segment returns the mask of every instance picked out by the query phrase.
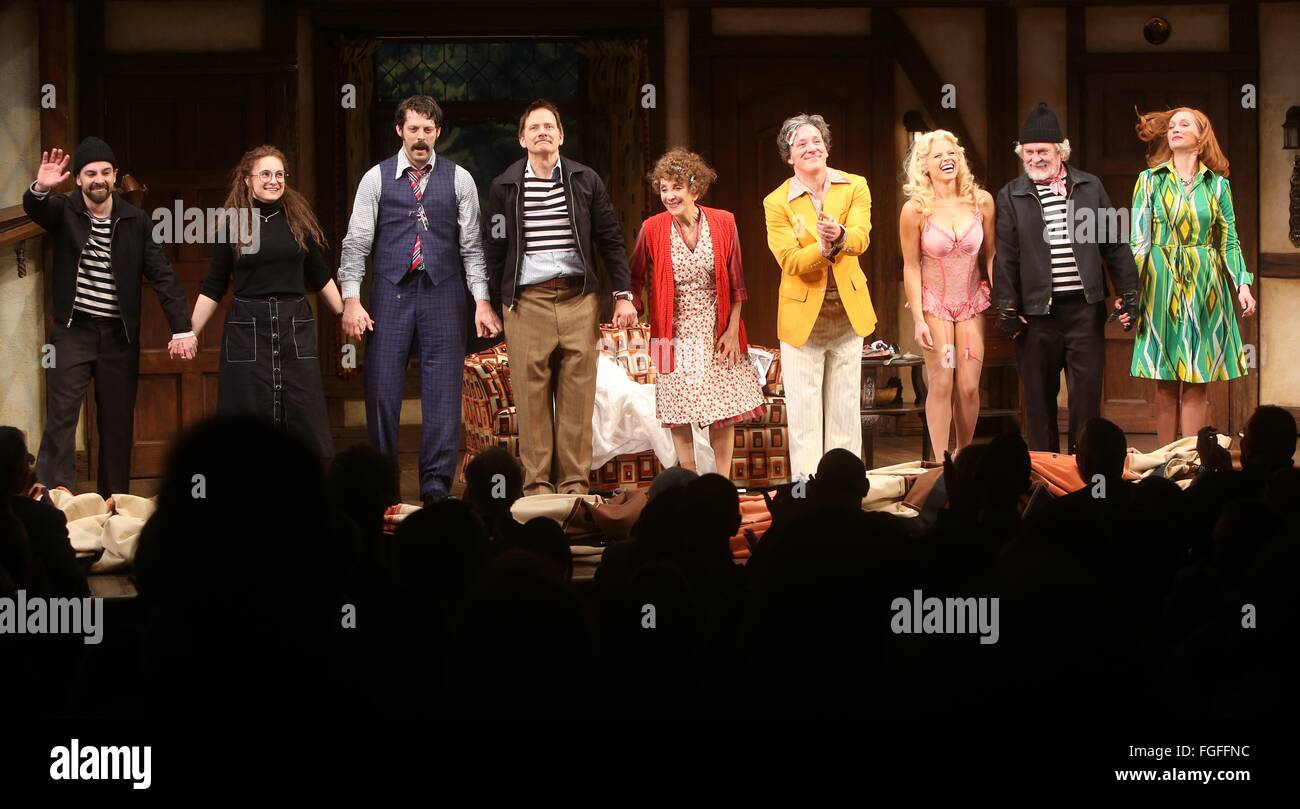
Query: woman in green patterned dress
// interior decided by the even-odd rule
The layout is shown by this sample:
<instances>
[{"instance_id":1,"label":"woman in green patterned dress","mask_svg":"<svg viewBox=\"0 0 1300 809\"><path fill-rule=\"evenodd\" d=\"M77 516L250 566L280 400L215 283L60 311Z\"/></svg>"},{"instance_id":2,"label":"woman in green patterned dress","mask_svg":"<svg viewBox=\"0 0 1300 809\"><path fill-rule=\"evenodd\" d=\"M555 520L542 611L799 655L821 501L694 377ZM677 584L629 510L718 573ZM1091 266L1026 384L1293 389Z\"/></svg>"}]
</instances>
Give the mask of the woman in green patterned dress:
<instances>
[{"instance_id":1,"label":"woman in green patterned dress","mask_svg":"<svg viewBox=\"0 0 1300 809\"><path fill-rule=\"evenodd\" d=\"M1232 286L1245 318L1253 315L1256 306L1251 289L1253 277L1246 267L1238 241L1228 176L1229 165L1218 144L1206 115L1186 107L1139 116L1138 137L1150 143L1147 160L1150 168L1140 174L1134 187L1130 244L1140 274L1142 295L1130 375L1157 380L1157 434L1162 446L1175 440L1179 425L1183 436L1194 436L1208 421L1206 384L1245 376L1248 365L1232 304Z\"/></svg>"}]
</instances>

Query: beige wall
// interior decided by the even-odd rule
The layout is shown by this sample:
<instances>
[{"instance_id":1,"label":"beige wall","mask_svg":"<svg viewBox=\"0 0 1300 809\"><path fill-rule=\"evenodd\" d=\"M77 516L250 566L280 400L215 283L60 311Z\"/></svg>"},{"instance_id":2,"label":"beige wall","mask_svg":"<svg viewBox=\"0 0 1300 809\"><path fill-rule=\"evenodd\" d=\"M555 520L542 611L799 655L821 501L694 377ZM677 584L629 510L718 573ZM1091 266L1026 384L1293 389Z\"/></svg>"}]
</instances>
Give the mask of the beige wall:
<instances>
[{"instance_id":1,"label":"beige wall","mask_svg":"<svg viewBox=\"0 0 1300 809\"><path fill-rule=\"evenodd\" d=\"M1288 236L1288 197L1293 158L1300 152L1282 150L1282 130L1286 110L1291 106L1300 104L1300 60L1297 56L1297 42L1300 38L1300 3L1264 3L1260 8L1260 23L1259 152L1261 253L1294 253L1298 249L1290 243ZM1294 344L1300 343L1300 333Z\"/></svg>"},{"instance_id":2,"label":"beige wall","mask_svg":"<svg viewBox=\"0 0 1300 809\"><path fill-rule=\"evenodd\" d=\"M1228 5L1139 5L1092 7L1086 11L1086 50L1096 53L1127 52L1227 51L1229 47ZM1164 44L1154 45L1146 41L1143 31L1145 21L1154 16L1161 16L1170 23L1170 37Z\"/></svg>"},{"instance_id":3,"label":"beige wall","mask_svg":"<svg viewBox=\"0 0 1300 809\"><path fill-rule=\"evenodd\" d=\"M1294 361L1296 346L1300 344L1300 332L1293 313L1300 312L1300 279L1263 278L1259 280L1261 304L1260 315L1261 345L1259 359L1260 387L1260 403L1300 406L1300 364Z\"/></svg>"},{"instance_id":4,"label":"beige wall","mask_svg":"<svg viewBox=\"0 0 1300 809\"><path fill-rule=\"evenodd\" d=\"M44 313L43 309L41 261L42 238L25 241L27 277L18 278L15 247L0 247L0 424L15 426L27 432L29 447L36 450L43 425L43 371L40 365ZM0 88L24 88L24 92L0 93L0 208L20 204L23 191L35 175L40 153L39 122L39 85L37 50L37 2L28 0L0 7ZM56 98L59 105L70 103L66 98Z\"/></svg>"},{"instance_id":5,"label":"beige wall","mask_svg":"<svg viewBox=\"0 0 1300 809\"><path fill-rule=\"evenodd\" d=\"M1045 102L1057 115L1063 130L1069 134L1067 85L1066 18L1064 8L1023 8L1018 10L1017 25L1018 59L1018 121L1023 122L1031 109L1041 102Z\"/></svg>"},{"instance_id":6,"label":"beige wall","mask_svg":"<svg viewBox=\"0 0 1300 809\"><path fill-rule=\"evenodd\" d=\"M983 9L927 8L901 8L898 14L938 72L941 83L954 85L956 90L956 109L970 134L978 153L987 155L987 100L985 50L985 15ZM953 36L954 31L959 31L961 36ZM938 99L929 99L932 105Z\"/></svg>"},{"instance_id":7,"label":"beige wall","mask_svg":"<svg viewBox=\"0 0 1300 809\"><path fill-rule=\"evenodd\" d=\"M1300 35L1300 3L1265 3L1260 7L1259 166L1260 188L1260 252L1295 255L1297 251L1288 238L1288 203L1293 159L1299 152L1282 150L1282 126L1287 108L1300 103L1300 60L1296 56L1296 42ZM1300 279L1267 278L1259 280L1261 304L1260 401L1300 407L1300 365L1292 361L1293 348L1300 345L1300 322L1294 315L1300 308Z\"/></svg>"},{"instance_id":8,"label":"beige wall","mask_svg":"<svg viewBox=\"0 0 1300 809\"><path fill-rule=\"evenodd\" d=\"M261 0L226 0L222 2L204 2L200 0L180 0L164 3L141 0L107 0L104 11L106 48L109 53L248 51L262 49L264 33Z\"/></svg>"}]
</instances>

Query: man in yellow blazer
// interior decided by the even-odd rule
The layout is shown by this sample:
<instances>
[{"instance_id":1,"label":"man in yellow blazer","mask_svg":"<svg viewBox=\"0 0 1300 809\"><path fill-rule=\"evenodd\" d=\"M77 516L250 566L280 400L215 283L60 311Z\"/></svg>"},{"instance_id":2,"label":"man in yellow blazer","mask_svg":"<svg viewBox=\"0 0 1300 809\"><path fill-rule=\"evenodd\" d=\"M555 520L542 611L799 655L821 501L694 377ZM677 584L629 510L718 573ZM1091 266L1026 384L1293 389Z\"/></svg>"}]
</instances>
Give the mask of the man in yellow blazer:
<instances>
[{"instance_id":1,"label":"man in yellow blazer","mask_svg":"<svg viewBox=\"0 0 1300 809\"><path fill-rule=\"evenodd\" d=\"M782 271L778 308L778 331L790 437L791 476L796 479L812 476L823 454L837 447L861 455L860 390L863 341L875 328L876 318L859 258L869 246L871 194L863 177L835 170L827 165L831 137L828 125L821 116L800 114L785 121L778 134L779 157L793 167L793 176L764 199L768 244Z\"/></svg>"}]
</instances>

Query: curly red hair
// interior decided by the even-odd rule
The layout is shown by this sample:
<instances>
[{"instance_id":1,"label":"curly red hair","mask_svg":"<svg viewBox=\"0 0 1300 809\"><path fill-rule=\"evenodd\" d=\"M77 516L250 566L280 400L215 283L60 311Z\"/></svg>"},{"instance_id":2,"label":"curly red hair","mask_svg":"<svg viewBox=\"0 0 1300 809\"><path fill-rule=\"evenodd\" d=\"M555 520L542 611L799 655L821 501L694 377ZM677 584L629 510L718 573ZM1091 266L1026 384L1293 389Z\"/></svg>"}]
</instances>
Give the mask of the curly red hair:
<instances>
[{"instance_id":1,"label":"curly red hair","mask_svg":"<svg viewBox=\"0 0 1300 809\"><path fill-rule=\"evenodd\" d=\"M1170 110L1138 114L1139 121L1135 128L1139 139L1149 143L1147 157L1149 167L1154 168L1172 159L1172 151L1165 136L1172 116L1180 112L1190 113L1199 131L1197 149L1201 161L1214 172L1226 178L1229 174L1229 162L1218 143L1208 117L1201 111L1188 107L1181 107Z\"/></svg>"}]
</instances>

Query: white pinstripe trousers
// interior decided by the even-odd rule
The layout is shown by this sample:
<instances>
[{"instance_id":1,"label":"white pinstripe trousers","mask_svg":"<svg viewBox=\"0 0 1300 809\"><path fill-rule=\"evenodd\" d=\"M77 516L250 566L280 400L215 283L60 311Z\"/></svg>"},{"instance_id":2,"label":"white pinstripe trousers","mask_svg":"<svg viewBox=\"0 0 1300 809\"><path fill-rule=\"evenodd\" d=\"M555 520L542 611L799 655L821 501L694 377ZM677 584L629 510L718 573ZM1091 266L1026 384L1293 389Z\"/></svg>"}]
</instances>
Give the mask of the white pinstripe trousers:
<instances>
[{"instance_id":1,"label":"white pinstripe trousers","mask_svg":"<svg viewBox=\"0 0 1300 809\"><path fill-rule=\"evenodd\" d=\"M788 417L791 479L813 475L822 456L831 449L844 448L861 457L862 447L861 420L861 360L864 338L855 332L837 295L827 295L808 341L797 347L781 341L781 362Z\"/></svg>"}]
</instances>

